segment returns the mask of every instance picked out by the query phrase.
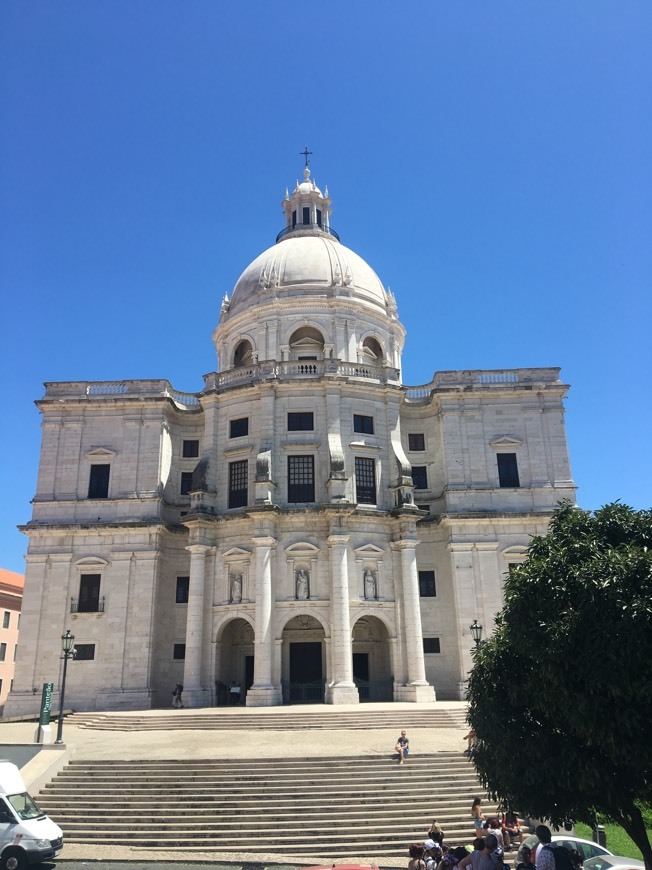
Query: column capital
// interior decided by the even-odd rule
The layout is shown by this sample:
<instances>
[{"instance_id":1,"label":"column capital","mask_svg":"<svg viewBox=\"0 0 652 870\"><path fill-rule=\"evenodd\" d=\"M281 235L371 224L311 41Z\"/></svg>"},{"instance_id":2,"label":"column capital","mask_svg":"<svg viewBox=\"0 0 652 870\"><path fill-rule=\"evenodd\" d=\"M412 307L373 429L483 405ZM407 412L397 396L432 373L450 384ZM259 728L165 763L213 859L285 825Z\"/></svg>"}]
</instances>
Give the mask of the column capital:
<instances>
[{"instance_id":1,"label":"column capital","mask_svg":"<svg viewBox=\"0 0 652 870\"><path fill-rule=\"evenodd\" d=\"M331 547L342 546L346 546L350 539L350 535L348 534L335 533L328 536L326 540L330 548Z\"/></svg>"},{"instance_id":2,"label":"column capital","mask_svg":"<svg viewBox=\"0 0 652 870\"><path fill-rule=\"evenodd\" d=\"M275 548L278 542L277 539L271 536L264 536L256 536L251 539L253 546L258 547L266 547Z\"/></svg>"},{"instance_id":3,"label":"column capital","mask_svg":"<svg viewBox=\"0 0 652 870\"><path fill-rule=\"evenodd\" d=\"M390 543L390 547L395 550L415 550L419 542L419 541L415 539L405 539L401 538L403 539L392 541Z\"/></svg>"},{"instance_id":4,"label":"column capital","mask_svg":"<svg viewBox=\"0 0 652 870\"><path fill-rule=\"evenodd\" d=\"M212 548L207 545L197 544L188 545L185 549L192 554L198 553L205 554L209 552Z\"/></svg>"}]
</instances>

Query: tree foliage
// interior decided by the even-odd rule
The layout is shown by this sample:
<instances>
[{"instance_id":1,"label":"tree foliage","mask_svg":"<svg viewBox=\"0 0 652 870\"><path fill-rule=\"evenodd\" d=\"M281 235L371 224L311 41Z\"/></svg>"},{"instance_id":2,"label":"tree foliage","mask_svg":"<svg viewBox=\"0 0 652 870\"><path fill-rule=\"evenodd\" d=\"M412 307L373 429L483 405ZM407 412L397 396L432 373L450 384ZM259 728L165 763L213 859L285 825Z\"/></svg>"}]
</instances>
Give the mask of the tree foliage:
<instances>
[{"instance_id":1,"label":"tree foliage","mask_svg":"<svg viewBox=\"0 0 652 870\"><path fill-rule=\"evenodd\" d=\"M652 852L637 803L652 801L652 513L613 503L592 514L563 502L556 510L546 536L533 538L526 563L511 570L505 584L505 606L497 618L495 633L478 647L469 683L469 718L478 738L471 757L485 786L509 805L534 817L549 818L559 826L568 818L592 823L596 810L620 823L640 848L648 870L652 870Z\"/></svg>"}]
</instances>

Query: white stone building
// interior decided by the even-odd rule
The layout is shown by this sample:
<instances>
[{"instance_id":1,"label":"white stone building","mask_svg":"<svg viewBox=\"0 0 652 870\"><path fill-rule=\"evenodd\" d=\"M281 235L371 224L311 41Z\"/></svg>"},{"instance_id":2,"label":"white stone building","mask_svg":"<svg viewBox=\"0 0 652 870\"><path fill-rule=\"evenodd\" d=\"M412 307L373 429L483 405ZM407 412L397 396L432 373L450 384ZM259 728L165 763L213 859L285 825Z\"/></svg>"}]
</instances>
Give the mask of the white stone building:
<instances>
[{"instance_id":1,"label":"white stone building","mask_svg":"<svg viewBox=\"0 0 652 870\"><path fill-rule=\"evenodd\" d=\"M68 670L65 705L80 710L168 706L175 682L182 682L187 707L227 703L230 682L242 683L247 705L273 705L303 700L348 703L371 698L415 701L460 698L471 661L470 625L475 618L490 631L509 564L521 560L532 534L544 532L556 501L574 496L566 444L563 401L567 390L557 368L438 372L426 386L406 387L400 382L404 333L394 299L368 264L341 243L330 225L330 198L315 186L308 171L283 203L286 225L273 245L247 267L224 302L213 337L220 365L199 394L180 394L166 381L48 383L39 405L43 418L42 452L32 520L22 529L30 537L16 677L5 715L35 711L42 682L56 679L61 633L70 626L78 653Z\"/></svg>"}]
</instances>

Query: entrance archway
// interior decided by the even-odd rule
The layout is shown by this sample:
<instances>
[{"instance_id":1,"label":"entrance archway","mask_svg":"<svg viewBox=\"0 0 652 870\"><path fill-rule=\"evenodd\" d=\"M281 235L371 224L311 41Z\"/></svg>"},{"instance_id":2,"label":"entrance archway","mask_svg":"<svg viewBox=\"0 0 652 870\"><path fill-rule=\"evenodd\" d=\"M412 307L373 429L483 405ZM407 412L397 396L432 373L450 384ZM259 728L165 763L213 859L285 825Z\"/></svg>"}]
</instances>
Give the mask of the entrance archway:
<instances>
[{"instance_id":1,"label":"entrance archway","mask_svg":"<svg viewBox=\"0 0 652 870\"><path fill-rule=\"evenodd\" d=\"M391 666L388 631L382 621L372 616L365 616L358 619L353 628L352 652L354 681L358 689L360 702L371 701L393 701L393 678Z\"/></svg>"},{"instance_id":2,"label":"entrance archway","mask_svg":"<svg viewBox=\"0 0 652 870\"><path fill-rule=\"evenodd\" d=\"M241 705L245 704L246 694L253 682L254 662L254 629L245 619L237 618L228 622L223 628L217 639L215 676L216 698L216 705L221 706L232 703L236 700L229 691L229 686L234 682L238 683L241 689L239 699Z\"/></svg>"},{"instance_id":3,"label":"entrance archway","mask_svg":"<svg viewBox=\"0 0 652 870\"><path fill-rule=\"evenodd\" d=\"M324 642L325 632L319 621L310 615L301 615L291 618L282 631L282 691L284 704L319 703L324 701L326 675L325 646Z\"/></svg>"}]
</instances>

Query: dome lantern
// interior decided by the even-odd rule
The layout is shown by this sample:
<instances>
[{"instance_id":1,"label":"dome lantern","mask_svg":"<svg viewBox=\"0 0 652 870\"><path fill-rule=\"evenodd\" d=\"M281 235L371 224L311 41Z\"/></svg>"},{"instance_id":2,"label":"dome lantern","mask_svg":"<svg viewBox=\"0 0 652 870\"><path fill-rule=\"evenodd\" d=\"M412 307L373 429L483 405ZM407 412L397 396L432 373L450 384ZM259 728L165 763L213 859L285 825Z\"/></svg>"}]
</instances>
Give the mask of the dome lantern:
<instances>
[{"instance_id":1,"label":"dome lantern","mask_svg":"<svg viewBox=\"0 0 652 870\"><path fill-rule=\"evenodd\" d=\"M307 162L304 170L302 182L297 181L296 185L290 196L286 190L286 196L282 203L286 220L286 226L277 236L276 242L295 236L330 236L339 241L339 237L335 231L330 228L331 201L328 195L327 187L325 194L318 188L314 180L310 178L310 168Z\"/></svg>"}]
</instances>

